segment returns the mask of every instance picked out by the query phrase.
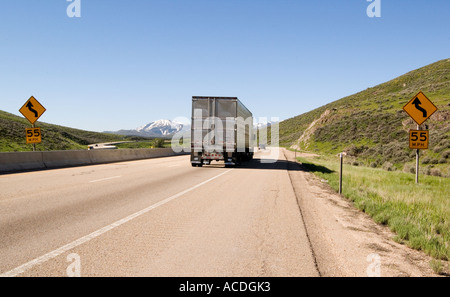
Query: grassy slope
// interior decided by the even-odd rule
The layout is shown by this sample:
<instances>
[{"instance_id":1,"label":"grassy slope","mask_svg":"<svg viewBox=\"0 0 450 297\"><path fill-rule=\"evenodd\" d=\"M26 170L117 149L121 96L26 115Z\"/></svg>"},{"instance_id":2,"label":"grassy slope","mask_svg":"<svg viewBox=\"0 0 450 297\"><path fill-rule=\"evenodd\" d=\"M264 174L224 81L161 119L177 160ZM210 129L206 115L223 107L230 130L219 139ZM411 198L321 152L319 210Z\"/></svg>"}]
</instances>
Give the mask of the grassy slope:
<instances>
[{"instance_id":1,"label":"grassy slope","mask_svg":"<svg viewBox=\"0 0 450 297\"><path fill-rule=\"evenodd\" d=\"M402 109L405 104L421 89L439 109L425 124L430 128L430 149L421 152L422 170L425 174L444 175L450 175L448 168L448 157L450 153L450 127L449 123L450 113L450 59L446 59L411 72L385 83L331 103L312 111L287 120L280 123L280 143L284 146L290 146L296 143L313 121L318 119L327 109L331 112L317 123L311 133L311 137L307 141L299 143L302 149L328 154L334 154L341 151L347 151L352 159L352 162L374 167L383 167L390 170L403 169L407 171L415 170L408 164L415 160L415 152L409 149L408 142L408 130L416 128L416 125Z\"/></svg>"},{"instance_id":2,"label":"grassy slope","mask_svg":"<svg viewBox=\"0 0 450 297\"><path fill-rule=\"evenodd\" d=\"M129 140L134 137L125 137L120 135L92 132L49 124L37 121L36 126L42 128L42 143L36 145L37 149L41 151L60 150L68 150L87 149L88 144ZM26 119L6 112L0 111L0 152L27 151L32 151L32 145L27 145L25 139L25 128L31 128L30 124Z\"/></svg>"}]
</instances>

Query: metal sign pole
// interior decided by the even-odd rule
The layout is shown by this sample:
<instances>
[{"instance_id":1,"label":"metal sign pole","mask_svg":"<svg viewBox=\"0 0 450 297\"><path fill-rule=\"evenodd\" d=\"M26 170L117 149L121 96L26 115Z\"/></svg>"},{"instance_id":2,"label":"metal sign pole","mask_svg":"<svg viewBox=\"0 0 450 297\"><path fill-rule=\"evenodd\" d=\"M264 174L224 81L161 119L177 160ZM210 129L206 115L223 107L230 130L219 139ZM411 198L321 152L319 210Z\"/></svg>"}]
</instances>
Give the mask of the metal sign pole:
<instances>
[{"instance_id":1,"label":"metal sign pole","mask_svg":"<svg viewBox=\"0 0 450 297\"><path fill-rule=\"evenodd\" d=\"M417 185L419 182L419 154L420 150L418 148L416 151L416 176L415 181ZM420 125L417 125L417 130L421 130L421 129Z\"/></svg>"},{"instance_id":2,"label":"metal sign pole","mask_svg":"<svg viewBox=\"0 0 450 297\"><path fill-rule=\"evenodd\" d=\"M33 143L33 152L37 151L36 150L36 145L37 144ZM35 124L32 124L32 128L34 129L35 128Z\"/></svg>"},{"instance_id":3,"label":"metal sign pole","mask_svg":"<svg viewBox=\"0 0 450 297\"><path fill-rule=\"evenodd\" d=\"M415 181L417 185L419 182L419 149L417 149L416 152L416 176Z\"/></svg>"}]
</instances>

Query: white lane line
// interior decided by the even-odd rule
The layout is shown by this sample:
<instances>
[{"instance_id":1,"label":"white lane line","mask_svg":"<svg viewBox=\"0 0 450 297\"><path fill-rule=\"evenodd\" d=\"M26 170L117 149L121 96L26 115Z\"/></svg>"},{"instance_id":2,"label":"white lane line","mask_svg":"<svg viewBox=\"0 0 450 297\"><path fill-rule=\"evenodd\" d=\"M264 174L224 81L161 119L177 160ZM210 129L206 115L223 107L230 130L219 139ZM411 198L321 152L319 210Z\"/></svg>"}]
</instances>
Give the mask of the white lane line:
<instances>
[{"instance_id":1,"label":"white lane line","mask_svg":"<svg viewBox=\"0 0 450 297\"><path fill-rule=\"evenodd\" d=\"M123 176L115 176L113 177L105 178L91 181L88 183L95 183L104 181L114 179L120 178Z\"/></svg>"},{"instance_id":2,"label":"white lane line","mask_svg":"<svg viewBox=\"0 0 450 297\"><path fill-rule=\"evenodd\" d=\"M222 173L199 184L163 200L144 209L122 219L74 241L55 250L35 259L28 262L12 270L2 274L0 274L0 277L14 277L25 272L35 266L43 263L56 257L97 237L138 217L149 212L154 209L182 196L187 193L192 191L224 175L233 170L231 169Z\"/></svg>"}]
</instances>

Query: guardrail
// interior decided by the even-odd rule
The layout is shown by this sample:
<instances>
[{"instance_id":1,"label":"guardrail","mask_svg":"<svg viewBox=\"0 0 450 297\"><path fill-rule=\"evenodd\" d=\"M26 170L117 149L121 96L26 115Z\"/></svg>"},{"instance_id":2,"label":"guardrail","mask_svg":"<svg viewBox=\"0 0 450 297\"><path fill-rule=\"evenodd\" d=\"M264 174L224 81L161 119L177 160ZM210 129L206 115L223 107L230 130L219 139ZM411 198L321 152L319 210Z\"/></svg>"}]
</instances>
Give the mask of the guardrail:
<instances>
[{"instance_id":1,"label":"guardrail","mask_svg":"<svg viewBox=\"0 0 450 297\"><path fill-rule=\"evenodd\" d=\"M89 150L67 151L54 151L32 152L12 152L0 153L0 173L10 173L22 171L52 169L59 168L91 165L127 161L182 155L186 153L176 153L170 148L162 148L158 149L129 149L107 150Z\"/></svg>"}]
</instances>

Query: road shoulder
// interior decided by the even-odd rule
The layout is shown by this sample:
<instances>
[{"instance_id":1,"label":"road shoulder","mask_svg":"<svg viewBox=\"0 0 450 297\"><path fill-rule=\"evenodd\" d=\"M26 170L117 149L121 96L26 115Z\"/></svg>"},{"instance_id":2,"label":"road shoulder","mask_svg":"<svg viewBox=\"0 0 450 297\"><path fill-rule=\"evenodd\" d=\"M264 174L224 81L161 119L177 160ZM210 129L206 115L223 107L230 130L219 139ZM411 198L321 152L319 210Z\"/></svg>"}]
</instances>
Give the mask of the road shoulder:
<instances>
[{"instance_id":1,"label":"road shoulder","mask_svg":"<svg viewBox=\"0 0 450 297\"><path fill-rule=\"evenodd\" d=\"M433 259L423 253L412 249L393 241L394 233L384 226L378 225L367 215L356 208L351 202L331 189L328 184L311 173L300 170L300 165L294 163L295 157L294 152L284 150L285 158L290 161L290 168L289 172L296 195L315 255L321 276L336 276L351 277L378 276L387 277L404 276L419 277L436 276L428 264Z\"/></svg>"}]
</instances>

